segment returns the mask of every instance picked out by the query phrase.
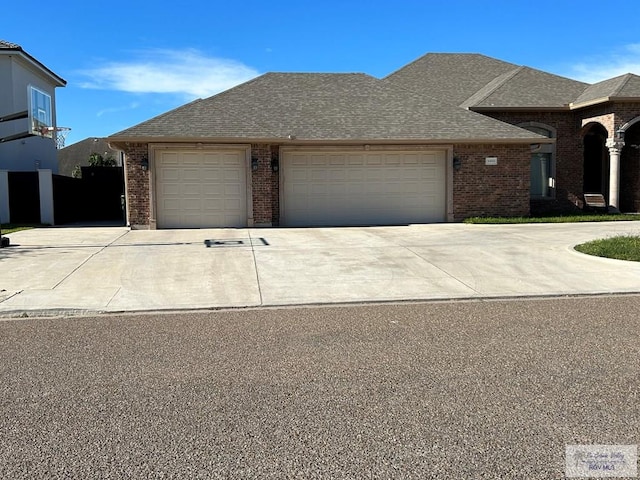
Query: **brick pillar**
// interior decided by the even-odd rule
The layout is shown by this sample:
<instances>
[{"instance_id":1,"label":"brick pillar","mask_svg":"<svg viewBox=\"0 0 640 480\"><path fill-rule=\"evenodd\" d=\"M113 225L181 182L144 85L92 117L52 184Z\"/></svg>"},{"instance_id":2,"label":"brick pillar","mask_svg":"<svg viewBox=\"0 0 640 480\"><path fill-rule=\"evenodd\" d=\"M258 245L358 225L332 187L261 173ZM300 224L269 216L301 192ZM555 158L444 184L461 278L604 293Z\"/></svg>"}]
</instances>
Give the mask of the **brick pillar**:
<instances>
[{"instance_id":1,"label":"brick pillar","mask_svg":"<svg viewBox=\"0 0 640 480\"><path fill-rule=\"evenodd\" d=\"M273 219L272 206L272 178L273 174L271 166L272 153L270 144L252 144L251 149L252 181L253 217L253 226L258 227L268 227L272 226ZM253 165L255 160L257 160L258 166L257 170L253 171Z\"/></svg>"},{"instance_id":2,"label":"brick pillar","mask_svg":"<svg viewBox=\"0 0 640 480\"><path fill-rule=\"evenodd\" d=\"M126 145L125 151L125 168L126 200L127 222L132 229L155 229L155 222L151 222L150 214L151 208L151 203L149 185L149 181L150 169L144 170L142 166L143 159L148 163L148 145L141 143L132 143Z\"/></svg>"},{"instance_id":3,"label":"brick pillar","mask_svg":"<svg viewBox=\"0 0 640 480\"><path fill-rule=\"evenodd\" d=\"M280 181L280 175L279 171L272 174L271 191L272 224L272 225L277 226L279 225L279 221L280 207L279 203L280 201L279 195ZM272 160L275 160L279 168L283 168L280 162L279 153L279 145L272 145L271 150Z\"/></svg>"}]
</instances>

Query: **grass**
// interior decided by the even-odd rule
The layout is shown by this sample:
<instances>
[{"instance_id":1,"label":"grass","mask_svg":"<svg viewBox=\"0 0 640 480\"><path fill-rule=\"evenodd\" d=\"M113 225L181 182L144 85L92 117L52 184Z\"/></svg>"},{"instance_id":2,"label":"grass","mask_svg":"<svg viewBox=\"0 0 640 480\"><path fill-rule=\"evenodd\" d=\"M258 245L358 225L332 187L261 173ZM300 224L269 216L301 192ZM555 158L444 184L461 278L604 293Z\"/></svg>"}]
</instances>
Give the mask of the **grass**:
<instances>
[{"instance_id":1,"label":"grass","mask_svg":"<svg viewBox=\"0 0 640 480\"><path fill-rule=\"evenodd\" d=\"M2 235L9 234L19 231L29 229L42 227L42 225L36 224L2 224L1 227Z\"/></svg>"},{"instance_id":2,"label":"grass","mask_svg":"<svg viewBox=\"0 0 640 480\"><path fill-rule=\"evenodd\" d=\"M640 221L640 215L634 214L576 214L574 215L542 216L534 217L473 217L465 219L463 223L478 224L513 224L536 223L564 223L587 222L622 221Z\"/></svg>"},{"instance_id":3,"label":"grass","mask_svg":"<svg viewBox=\"0 0 640 480\"><path fill-rule=\"evenodd\" d=\"M640 236L617 236L609 238L591 241L583 244L578 245L574 248L579 252L595 256L624 260L635 261L640 261Z\"/></svg>"}]
</instances>

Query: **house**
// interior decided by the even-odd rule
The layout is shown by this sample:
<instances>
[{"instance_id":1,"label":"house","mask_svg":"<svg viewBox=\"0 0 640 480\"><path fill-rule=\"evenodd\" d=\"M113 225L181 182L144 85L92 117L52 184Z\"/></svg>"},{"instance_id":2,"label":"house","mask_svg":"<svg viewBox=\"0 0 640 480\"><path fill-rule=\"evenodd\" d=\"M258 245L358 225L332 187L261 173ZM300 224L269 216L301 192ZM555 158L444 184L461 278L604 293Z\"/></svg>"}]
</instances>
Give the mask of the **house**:
<instances>
[{"instance_id":1,"label":"house","mask_svg":"<svg viewBox=\"0 0 640 480\"><path fill-rule=\"evenodd\" d=\"M27 135L34 127L30 122L46 127L56 127L56 114L55 87L65 87L67 82L26 52L18 45L0 40L0 117L3 118L24 112L29 114L19 119L0 121L0 138L5 140L0 143L0 169L11 171L32 171L38 169L50 169L54 174L58 171L55 138L47 131L44 136ZM25 134L22 138L17 138L13 141L7 141L6 138L18 137Z\"/></svg>"},{"instance_id":2,"label":"house","mask_svg":"<svg viewBox=\"0 0 640 480\"><path fill-rule=\"evenodd\" d=\"M207 99L195 101L108 137L111 144L125 152L128 223L134 228L176 228L269 226L380 225L458 221L470 216L487 215L514 216L585 208L585 193L603 194L611 210L639 211L640 77L629 74L592 85L477 54L428 54L380 80L364 74L269 73Z\"/></svg>"},{"instance_id":3,"label":"house","mask_svg":"<svg viewBox=\"0 0 640 480\"><path fill-rule=\"evenodd\" d=\"M0 221L5 222L10 221L10 198L13 194L13 206L34 201L34 209L39 211L39 218L42 223L53 223L52 175L58 172L56 145L56 113L55 88L66 86L66 81L52 71L16 44L0 40ZM21 188L10 188L11 176L15 177ZM32 182L25 180L29 187L23 187L22 179L35 178L34 189L30 188ZM32 174L21 175L24 171Z\"/></svg>"},{"instance_id":4,"label":"house","mask_svg":"<svg viewBox=\"0 0 640 480\"><path fill-rule=\"evenodd\" d=\"M101 155L104 159L113 158L120 168L123 164L123 156L121 151L111 148L106 139L97 137L91 137L57 150L58 160L58 172L60 175L71 176L74 170L77 166L84 167L89 166L89 160L92 154L96 154Z\"/></svg>"}]
</instances>

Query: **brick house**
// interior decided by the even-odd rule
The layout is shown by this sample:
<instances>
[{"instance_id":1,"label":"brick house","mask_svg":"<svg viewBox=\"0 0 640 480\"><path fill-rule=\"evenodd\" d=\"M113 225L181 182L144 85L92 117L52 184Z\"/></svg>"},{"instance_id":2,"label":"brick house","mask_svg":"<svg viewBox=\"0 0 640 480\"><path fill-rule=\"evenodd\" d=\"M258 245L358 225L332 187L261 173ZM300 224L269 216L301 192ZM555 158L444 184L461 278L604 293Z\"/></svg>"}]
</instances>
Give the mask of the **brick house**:
<instances>
[{"instance_id":1,"label":"brick house","mask_svg":"<svg viewBox=\"0 0 640 480\"><path fill-rule=\"evenodd\" d=\"M109 142L125 152L128 223L134 228L163 228L346 225L380 225L458 221L470 216L485 215L516 216L584 208L584 193L603 194L612 210L640 211L640 77L629 74L592 85L476 54L427 54L381 80L364 74L315 74L269 73L207 99L195 101L109 137Z\"/></svg>"}]
</instances>

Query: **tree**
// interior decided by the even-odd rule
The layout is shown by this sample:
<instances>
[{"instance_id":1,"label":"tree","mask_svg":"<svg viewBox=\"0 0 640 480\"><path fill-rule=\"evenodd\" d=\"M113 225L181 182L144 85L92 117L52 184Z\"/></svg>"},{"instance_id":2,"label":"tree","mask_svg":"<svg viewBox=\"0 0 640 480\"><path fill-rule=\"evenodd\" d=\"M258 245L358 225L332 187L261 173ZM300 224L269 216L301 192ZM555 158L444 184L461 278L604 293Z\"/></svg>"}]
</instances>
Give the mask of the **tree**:
<instances>
[{"instance_id":1,"label":"tree","mask_svg":"<svg viewBox=\"0 0 640 480\"><path fill-rule=\"evenodd\" d=\"M89 166L96 167L100 167L104 166L108 167L112 167L116 166L116 160L110 155L105 158L100 154L94 152L89 155Z\"/></svg>"}]
</instances>

